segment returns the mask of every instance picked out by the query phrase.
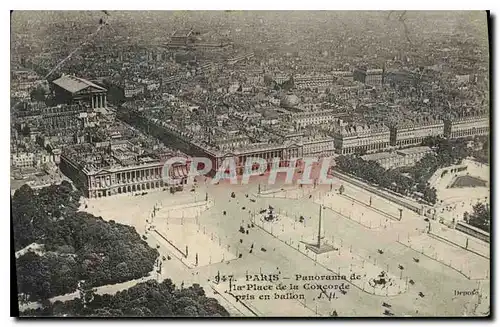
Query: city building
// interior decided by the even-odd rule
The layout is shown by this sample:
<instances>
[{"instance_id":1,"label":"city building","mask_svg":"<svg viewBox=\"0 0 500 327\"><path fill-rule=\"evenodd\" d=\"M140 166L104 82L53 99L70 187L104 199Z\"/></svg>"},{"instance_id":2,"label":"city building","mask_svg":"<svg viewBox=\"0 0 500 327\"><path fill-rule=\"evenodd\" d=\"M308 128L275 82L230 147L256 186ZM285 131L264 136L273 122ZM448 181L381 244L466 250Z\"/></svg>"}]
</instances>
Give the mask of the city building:
<instances>
[{"instance_id":1,"label":"city building","mask_svg":"<svg viewBox=\"0 0 500 327\"><path fill-rule=\"evenodd\" d=\"M374 153L361 156L363 160L368 161L374 161L378 163L379 165L385 169L390 169L395 168L401 166L401 156L394 152L382 152L378 153Z\"/></svg>"},{"instance_id":2,"label":"city building","mask_svg":"<svg viewBox=\"0 0 500 327\"><path fill-rule=\"evenodd\" d=\"M124 89L124 94L125 98L129 99L141 94L144 92L144 86L139 84L126 83Z\"/></svg>"},{"instance_id":3,"label":"city building","mask_svg":"<svg viewBox=\"0 0 500 327\"><path fill-rule=\"evenodd\" d=\"M239 55L235 57L228 59L227 63L230 65L233 65L241 61L246 60L250 60L254 58L255 56L253 52L251 53Z\"/></svg>"},{"instance_id":4,"label":"city building","mask_svg":"<svg viewBox=\"0 0 500 327\"><path fill-rule=\"evenodd\" d=\"M107 89L87 80L71 75L62 75L61 77L53 81L55 96L56 94L56 99L59 103L74 104L87 105L93 108L107 108Z\"/></svg>"},{"instance_id":5,"label":"city building","mask_svg":"<svg viewBox=\"0 0 500 327\"><path fill-rule=\"evenodd\" d=\"M358 81L367 85L376 86L381 86L383 82L383 73L384 75L383 69L371 69L359 68L354 70L353 75L353 80Z\"/></svg>"},{"instance_id":6,"label":"city building","mask_svg":"<svg viewBox=\"0 0 500 327\"><path fill-rule=\"evenodd\" d=\"M386 71L384 77L384 84L394 87L398 85L408 85L414 81L414 78L411 72L407 71L392 70L390 71Z\"/></svg>"},{"instance_id":7,"label":"city building","mask_svg":"<svg viewBox=\"0 0 500 327\"><path fill-rule=\"evenodd\" d=\"M210 142L210 138L202 139L195 139L192 134L188 134L182 131L174 125L155 119L148 118L141 114L136 116L135 122L147 122L150 132L183 152L193 156L200 156L209 158L212 163L212 173L216 172L222 164L225 159L230 157L235 160L238 174L243 174L245 163L247 158L254 157L265 159L268 163L268 169L273 162L274 158L280 158L281 165L285 165L293 158L302 158L302 144L294 141L278 144L269 144L269 142L248 143L247 138L236 137L227 142L223 141L222 146Z\"/></svg>"},{"instance_id":8,"label":"city building","mask_svg":"<svg viewBox=\"0 0 500 327\"><path fill-rule=\"evenodd\" d=\"M278 84L282 84L287 81L290 80L291 76L287 74L278 73L280 74L274 74L273 80Z\"/></svg>"},{"instance_id":9,"label":"city building","mask_svg":"<svg viewBox=\"0 0 500 327\"><path fill-rule=\"evenodd\" d=\"M219 48L223 49L232 46L232 43L226 40L215 41L206 41L199 39L200 32L190 29L188 30L179 30L175 31L167 45L168 48L181 49L197 48L198 49L215 49Z\"/></svg>"},{"instance_id":10,"label":"city building","mask_svg":"<svg viewBox=\"0 0 500 327\"><path fill-rule=\"evenodd\" d=\"M322 110L320 111L311 111L292 113L289 114L289 119L294 125L298 129L304 128L308 126L313 125L329 124L333 122L338 118L338 114L333 110Z\"/></svg>"},{"instance_id":11,"label":"city building","mask_svg":"<svg viewBox=\"0 0 500 327\"><path fill-rule=\"evenodd\" d=\"M445 137L453 139L456 138L473 137L475 136L486 135L489 133L490 123L489 116L485 113L473 113L475 114L462 115L458 117L445 119L444 124L444 133Z\"/></svg>"},{"instance_id":12,"label":"city building","mask_svg":"<svg viewBox=\"0 0 500 327\"><path fill-rule=\"evenodd\" d=\"M340 154L368 153L385 150L389 147L390 141L390 131L388 127L382 124L376 124L372 125L350 125L342 127L334 132L335 146L336 150Z\"/></svg>"},{"instance_id":13,"label":"city building","mask_svg":"<svg viewBox=\"0 0 500 327\"><path fill-rule=\"evenodd\" d=\"M444 134L444 123L442 120L427 116L423 118L401 122L396 124L390 128L391 132L391 139L390 143L392 146L403 147L413 146L421 144L426 137L442 137Z\"/></svg>"},{"instance_id":14,"label":"city building","mask_svg":"<svg viewBox=\"0 0 500 327\"><path fill-rule=\"evenodd\" d=\"M73 181L76 187L82 190L85 197L96 198L128 193L141 192L168 186L164 174L164 164L168 158L181 155L180 154L160 149L144 149L128 141L121 141L115 142L110 141L97 144L86 143L65 147L62 152L60 166L61 171ZM168 173L172 180L179 184L185 183L188 173L187 164L178 163L173 166Z\"/></svg>"},{"instance_id":15,"label":"city building","mask_svg":"<svg viewBox=\"0 0 500 327\"><path fill-rule=\"evenodd\" d=\"M301 100L295 95L291 93L286 93L288 94L284 95L283 96L280 100L279 105L284 108L294 108L298 106L300 104Z\"/></svg>"},{"instance_id":16,"label":"city building","mask_svg":"<svg viewBox=\"0 0 500 327\"><path fill-rule=\"evenodd\" d=\"M405 167L412 166L426 155L433 152L432 148L425 146L418 147L403 149L391 152L384 152L369 154L362 156L362 159L368 161L374 161L380 164L383 168L387 169L391 169L399 167Z\"/></svg>"},{"instance_id":17,"label":"city building","mask_svg":"<svg viewBox=\"0 0 500 327\"><path fill-rule=\"evenodd\" d=\"M15 168L19 168L23 169L30 168L40 168L44 164L53 161L53 156L46 151L41 149L40 150L27 152L15 152L11 154L11 166Z\"/></svg>"},{"instance_id":18,"label":"city building","mask_svg":"<svg viewBox=\"0 0 500 327\"><path fill-rule=\"evenodd\" d=\"M304 89L308 88L311 89L318 88L322 89L331 87L336 83L337 79L334 75L326 74L305 74L303 75L295 75L293 78L294 84L297 89Z\"/></svg>"},{"instance_id":19,"label":"city building","mask_svg":"<svg viewBox=\"0 0 500 327\"><path fill-rule=\"evenodd\" d=\"M193 34L194 33L193 29L188 29L190 30L176 30L170 38L170 42L168 44L169 47L185 47L195 43L195 38Z\"/></svg>"},{"instance_id":20,"label":"city building","mask_svg":"<svg viewBox=\"0 0 500 327\"><path fill-rule=\"evenodd\" d=\"M318 157L331 156L335 154L335 142L334 138L330 137L320 137L318 138L314 138L302 140L299 144L301 143L302 147L302 153L303 157Z\"/></svg>"},{"instance_id":21,"label":"city building","mask_svg":"<svg viewBox=\"0 0 500 327\"><path fill-rule=\"evenodd\" d=\"M349 71L333 71L331 74L338 80L336 81L343 80L352 82L354 81L354 77L353 72Z\"/></svg>"},{"instance_id":22,"label":"city building","mask_svg":"<svg viewBox=\"0 0 500 327\"><path fill-rule=\"evenodd\" d=\"M411 166L413 165L419 161L425 156L430 153L433 153L433 151L430 147L426 146L419 146L415 147L404 149L397 150L396 152L400 157L401 162L400 165L403 166Z\"/></svg>"}]
</instances>

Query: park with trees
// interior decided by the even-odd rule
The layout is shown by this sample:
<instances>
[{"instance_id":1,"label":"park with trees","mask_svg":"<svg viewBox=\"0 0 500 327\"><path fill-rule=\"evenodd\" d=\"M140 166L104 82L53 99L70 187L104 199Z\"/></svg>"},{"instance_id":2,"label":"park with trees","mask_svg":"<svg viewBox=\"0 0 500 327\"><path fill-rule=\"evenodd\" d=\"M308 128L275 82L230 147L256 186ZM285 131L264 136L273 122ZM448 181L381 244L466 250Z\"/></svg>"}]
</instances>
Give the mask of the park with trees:
<instances>
[{"instance_id":1,"label":"park with trees","mask_svg":"<svg viewBox=\"0 0 500 327\"><path fill-rule=\"evenodd\" d=\"M363 160L361 154L357 154L349 156L340 156L336 158L336 168L342 172L353 175L359 178L383 188L405 196L413 196L418 193L422 200L432 205L437 201L436 189L429 186L428 181L433 174L440 168L458 164L464 159L468 157L480 157L482 161L488 156L489 144L487 137L476 139L474 143L482 143L480 149L467 146L467 140L460 139L456 140L452 140L436 137L427 137L422 143L422 145L431 147L434 151L426 155L412 167L403 167L392 169L385 169L376 162Z\"/></svg>"},{"instance_id":2,"label":"park with trees","mask_svg":"<svg viewBox=\"0 0 500 327\"><path fill-rule=\"evenodd\" d=\"M486 232L490 233L491 214L489 205L485 203L478 203L473 206L473 210L472 213L467 213L469 212L464 213L464 220L469 224Z\"/></svg>"},{"instance_id":3,"label":"park with trees","mask_svg":"<svg viewBox=\"0 0 500 327\"><path fill-rule=\"evenodd\" d=\"M159 283L155 281L146 281L114 295L101 295L93 294L93 288L100 286L119 283L148 276L155 266L159 253L148 245L132 227L103 219L78 210L81 193L73 188L71 184L65 181L59 184L35 190L26 185L17 190L12 197L12 223L14 234L14 247L16 251L37 244L36 251L28 250L17 257L16 264L17 291L23 301L28 302L36 301L43 304L42 309L24 311L22 315L33 316L227 316L227 311L214 299L205 297L204 290L197 284L187 288L177 289L169 279ZM51 303L49 299L59 295L73 293L81 289L81 285L85 285L85 293L92 293L89 302L85 296L68 301Z\"/></svg>"},{"instance_id":4,"label":"park with trees","mask_svg":"<svg viewBox=\"0 0 500 327\"><path fill-rule=\"evenodd\" d=\"M36 301L42 303L42 308L23 311L21 316L90 316L94 317L129 316L147 317L188 316L229 316L228 312L215 299L205 297L205 291L197 284L184 288L177 288L169 278L160 283L154 280L149 280L112 295L105 294L99 295L94 293L93 288L100 286L119 283L148 276L155 266L159 253L148 245L132 227L120 224L78 211L81 193L73 188L71 184L65 181L60 184L35 190L26 185L17 190L12 198L12 224L14 232L14 248L18 251L34 244L40 245L36 251L27 251L16 259L17 292L24 301ZM68 301L51 303L49 299L57 296L76 292L80 291L80 297Z\"/></svg>"},{"instance_id":5,"label":"park with trees","mask_svg":"<svg viewBox=\"0 0 500 327\"><path fill-rule=\"evenodd\" d=\"M67 181L61 184L35 190L26 185L22 186L14 195L12 201L12 210L15 250L17 251L33 243L42 245L43 251L36 253L30 251L16 259L18 288L18 292L27 295L27 300L38 301L76 291L78 281L83 280L91 287L113 284L147 276L153 268L155 260L159 255L156 249L152 249L140 237L133 227L106 221L99 217L78 211L80 194Z\"/></svg>"},{"instance_id":6,"label":"park with trees","mask_svg":"<svg viewBox=\"0 0 500 327\"><path fill-rule=\"evenodd\" d=\"M23 312L23 316L70 317L170 317L174 316L189 317L226 317L230 314L213 298L206 297L204 289L197 284L188 287L177 288L169 278L160 283L155 280L149 280L112 295L87 294L79 299L63 302L48 303L41 309L34 309Z\"/></svg>"}]
</instances>

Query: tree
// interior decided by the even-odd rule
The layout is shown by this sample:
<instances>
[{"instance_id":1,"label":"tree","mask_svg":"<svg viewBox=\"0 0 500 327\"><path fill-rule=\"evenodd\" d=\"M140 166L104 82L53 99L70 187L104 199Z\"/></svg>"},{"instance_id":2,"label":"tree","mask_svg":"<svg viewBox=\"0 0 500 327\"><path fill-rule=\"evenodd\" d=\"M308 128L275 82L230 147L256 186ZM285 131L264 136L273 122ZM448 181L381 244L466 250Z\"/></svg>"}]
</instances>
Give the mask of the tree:
<instances>
[{"instance_id":1,"label":"tree","mask_svg":"<svg viewBox=\"0 0 500 327\"><path fill-rule=\"evenodd\" d=\"M12 197L12 211L15 245L16 251L34 243L43 244L44 252L40 254L28 253L17 259L17 269L18 285L21 293L27 294L33 299L45 299L75 291L78 280L85 280L90 287L112 284L147 276L152 269L159 254L157 250L149 247L131 226L122 225L78 211L80 193L72 188L70 183L65 182L35 191L28 186L21 187Z\"/></svg>"},{"instance_id":2,"label":"tree","mask_svg":"<svg viewBox=\"0 0 500 327\"><path fill-rule=\"evenodd\" d=\"M43 87L39 85L30 92L30 97L32 101L44 102L46 98L46 91Z\"/></svg>"},{"instance_id":3,"label":"tree","mask_svg":"<svg viewBox=\"0 0 500 327\"><path fill-rule=\"evenodd\" d=\"M479 203L473 206L473 212L466 217L465 213L463 218L468 218L467 222L471 225L487 232L490 232L490 226L491 216L489 204Z\"/></svg>"},{"instance_id":4,"label":"tree","mask_svg":"<svg viewBox=\"0 0 500 327\"><path fill-rule=\"evenodd\" d=\"M432 204L435 204L437 200L437 196L436 189L434 188L430 188L427 186L426 186L423 193L423 199L428 202Z\"/></svg>"},{"instance_id":5,"label":"tree","mask_svg":"<svg viewBox=\"0 0 500 327\"><path fill-rule=\"evenodd\" d=\"M93 300L83 305L83 301L79 299L63 302L56 302L52 305L48 300L44 309L29 310L21 313L25 316L50 316L55 315L60 316L64 315L78 317L86 316L99 317L121 317L125 316L158 317L185 316L189 317L200 316L212 317L229 316L228 312L213 298L207 298L203 289L197 283L188 288L180 289L176 288L168 278L161 283L154 280L149 280L112 295L104 295L92 294Z\"/></svg>"}]
</instances>

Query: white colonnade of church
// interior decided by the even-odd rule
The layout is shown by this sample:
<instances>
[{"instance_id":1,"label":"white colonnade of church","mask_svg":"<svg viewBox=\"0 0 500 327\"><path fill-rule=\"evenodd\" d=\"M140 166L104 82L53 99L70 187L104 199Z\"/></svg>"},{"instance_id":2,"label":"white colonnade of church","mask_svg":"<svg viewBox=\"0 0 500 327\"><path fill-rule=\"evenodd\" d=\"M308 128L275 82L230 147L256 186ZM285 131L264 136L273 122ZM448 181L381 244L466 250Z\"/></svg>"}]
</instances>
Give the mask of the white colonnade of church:
<instances>
[{"instance_id":1,"label":"white colonnade of church","mask_svg":"<svg viewBox=\"0 0 500 327\"><path fill-rule=\"evenodd\" d=\"M95 95L91 95L91 98L92 108L107 108L107 98L106 94L93 94Z\"/></svg>"}]
</instances>

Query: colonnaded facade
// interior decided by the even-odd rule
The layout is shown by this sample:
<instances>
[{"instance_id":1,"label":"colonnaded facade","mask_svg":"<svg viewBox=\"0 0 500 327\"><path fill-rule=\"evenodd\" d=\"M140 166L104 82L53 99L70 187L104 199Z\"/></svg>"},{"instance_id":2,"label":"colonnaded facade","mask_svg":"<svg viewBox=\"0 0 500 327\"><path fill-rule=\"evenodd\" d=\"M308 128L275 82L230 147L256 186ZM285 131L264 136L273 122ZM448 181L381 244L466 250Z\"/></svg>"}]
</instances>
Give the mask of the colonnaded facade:
<instances>
[{"instance_id":1,"label":"colonnaded facade","mask_svg":"<svg viewBox=\"0 0 500 327\"><path fill-rule=\"evenodd\" d=\"M189 159L186 157L186 163L176 163L170 168L168 172L164 170L164 166L169 157L178 156L174 154L163 156L142 155L133 161L114 162L111 159L104 163L100 159L101 157L99 151L83 151L92 149L91 144L82 144L71 147L65 148L61 156L60 168L62 172L72 180L78 188L82 190L85 196L89 198L97 198L111 196L119 194L141 192L186 183L188 172Z\"/></svg>"}]
</instances>

